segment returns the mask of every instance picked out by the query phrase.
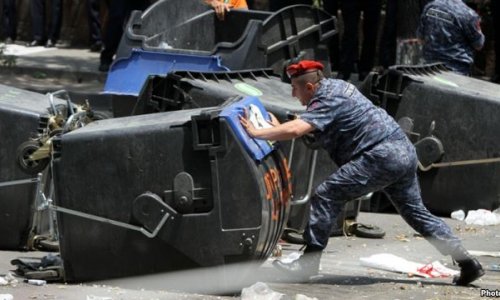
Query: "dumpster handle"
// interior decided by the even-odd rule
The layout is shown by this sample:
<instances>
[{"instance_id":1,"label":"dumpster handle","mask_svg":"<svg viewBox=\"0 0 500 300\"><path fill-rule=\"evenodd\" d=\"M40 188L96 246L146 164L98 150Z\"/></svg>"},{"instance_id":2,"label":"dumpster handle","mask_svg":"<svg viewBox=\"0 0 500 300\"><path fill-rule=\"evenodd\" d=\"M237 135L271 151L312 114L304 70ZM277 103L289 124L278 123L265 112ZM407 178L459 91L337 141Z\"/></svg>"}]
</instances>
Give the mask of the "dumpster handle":
<instances>
[{"instance_id":1,"label":"dumpster handle","mask_svg":"<svg viewBox=\"0 0 500 300\"><path fill-rule=\"evenodd\" d=\"M53 113L56 114L56 109L54 103L54 96L59 95L65 94L67 98L66 100L67 100L68 109L71 115L74 114L74 108L70 98L69 94L67 90L58 90L58 91L51 93L47 93L49 97L49 101L51 106L53 110Z\"/></svg>"},{"instance_id":2,"label":"dumpster handle","mask_svg":"<svg viewBox=\"0 0 500 300\"><path fill-rule=\"evenodd\" d=\"M312 191L312 189L317 158L318 152L318 150L313 150L313 154L311 158L309 171L309 175L308 180L309 178L307 189L305 196L300 199L291 201L291 205L301 205L309 201L311 197L310 195Z\"/></svg>"},{"instance_id":3,"label":"dumpster handle","mask_svg":"<svg viewBox=\"0 0 500 300\"><path fill-rule=\"evenodd\" d=\"M150 232L143 227L132 225L127 223L106 218L66 208L51 204L52 200L50 199L46 202L48 202L48 208L51 210L76 216L104 223L106 223L120 227L140 232L150 239L156 237L161 228L162 228L171 215L170 213L166 212L164 216L160 221L154 230Z\"/></svg>"},{"instance_id":4,"label":"dumpster handle","mask_svg":"<svg viewBox=\"0 0 500 300\"><path fill-rule=\"evenodd\" d=\"M295 138L291 140L291 144L288 160L288 168L291 169L291 165L293 158L293 152L295 145L296 140Z\"/></svg>"},{"instance_id":5,"label":"dumpster handle","mask_svg":"<svg viewBox=\"0 0 500 300\"><path fill-rule=\"evenodd\" d=\"M451 162L433 163L427 166L422 165L419 160L418 165L418 169L421 171L428 171L434 168L452 167L468 165L474 165L483 164L496 163L500 162L500 157L495 158L478 159L472 160L457 161Z\"/></svg>"},{"instance_id":6,"label":"dumpster handle","mask_svg":"<svg viewBox=\"0 0 500 300\"><path fill-rule=\"evenodd\" d=\"M15 185L32 183L39 182L40 179L37 177L38 178L33 178L18 180L4 182L0 182L0 187L11 186Z\"/></svg>"},{"instance_id":7,"label":"dumpster handle","mask_svg":"<svg viewBox=\"0 0 500 300\"><path fill-rule=\"evenodd\" d=\"M88 113L85 111L80 111L82 112L75 113L69 116L69 117L65 123L63 130L64 133L68 132L70 128L70 126L74 119L76 119L82 116L84 116Z\"/></svg>"}]
</instances>

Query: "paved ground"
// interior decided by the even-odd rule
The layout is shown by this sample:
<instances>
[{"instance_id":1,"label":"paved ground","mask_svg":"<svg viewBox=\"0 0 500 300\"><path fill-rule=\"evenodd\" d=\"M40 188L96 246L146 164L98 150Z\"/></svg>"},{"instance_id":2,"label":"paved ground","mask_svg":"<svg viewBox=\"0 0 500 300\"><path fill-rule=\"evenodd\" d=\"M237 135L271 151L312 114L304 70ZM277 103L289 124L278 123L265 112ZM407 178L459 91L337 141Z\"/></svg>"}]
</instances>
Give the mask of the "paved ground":
<instances>
[{"instance_id":1,"label":"paved ground","mask_svg":"<svg viewBox=\"0 0 500 300\"><path fill-rule=\"evenodd\" d=\"M322 259L322 268L321 275L306 283L293 282L285 278L267 262L254 271L248 282L233 286L232 290L239 291L244 287L248 287L259 281L264 282L274 291L284 294L294 300L299 293L311 298L327 299L478 299L482 289L500 290L500 272L494 270L500 263L499 257L478 256L486 270L486 275L470 287L458 287L451 285L451 278L433 279L423 279L419 277L411 277L406 274L395 273L367 268L360 264L360 258L380 253L390 253L406 259L425 264L437 260L451 268L455 268L449 257L443 257L425 240L415 235L413 230L406 225L398 215L388 214L363 213L357 218L359 222L375 224L384 229L387 233L383 239L368 239L352 237L332 237ZM176 274L165 274L104 282L77 284L50 284L43 286L33 286L22 282L15 286L0 287L0 294L7 293L14 295L14 299L103 299L90 297L110 297L110 299L222 299L239 298L238 294L216 291L210 292L220 295L212 296L205 294L207 288L219 284L200 280L200 272L189 272ZM462 222L449 219L444 219L463 240L466 247L471 250L482 251L500 251L500 225L492 226L467 226ZM13 258L23 256L41 256L46 253L32 252L27 253L4 251L0 253L0 274L5 274L12 269L9 262ZM237 266L229 269L230 278L238 278L247 270L248 266ZM299 247L297 245L283 244L284 256ZM172 292L182 287L196 290L203 294L181 292L177 293Z\"/></svg>"},{"instance_id":2,"label":"paved ground","mask_svg":"<svg viewBox=\"0 0 500 300\"><path fill-rule=\"evenodd\" d=\"M6 53L15 56L15 64L12 66L0 66L0 83L43 93L52 92L56 90L65 89L77 92L98 92L102 90L106 77L106 73L98 72L99 58L99 53L90 52L88 49L50 48L38 47L28 48L21 45L7 45Z\"/></svg>"},{"instance_id":3,"label":"paved ground","mask_svg":"<svg viewBox=\"0 0 500 300\"><path fill-rule=\"evenodd\" d=\"M15 299L114 299L227 299L239 297L238 291L259 281L267 283L272 290L282 293L293 299L299 294L321 299L476 299L480 297L481 289L500 290L500 272L493 269L500 264L500 258L482 256L478 258L487 270L486 275L476 283L476 287L455 287L450 284L451 279L423 279L406 275L369 269L360 265L359 258L379 253L391 253L407 259L423 263L428 263L437 260L453 268L450 258L442 256L424 240L418 236L396 215L388 215L369 213L362 213L357 221L378 225L388 232L384 239L367 239L351 237L333 237L322 259L322 275L306 283L295 283L285 279L268 262L253 271L249 281L232 288L237 294L215 291L216 296L209 296L204 288L220 284L197 280L199 273L167 274L105 282L78 284L50 284L43 286L34 286L21 282L16 285L0 286L0 294L12 294ZM27 49L23 47L14 47L17 57L15 67L0 67L0 83L44 93L60 89L66 89L77 92L97 92L102 90L106 74L98 72L98 54L82 49ZM462 222L446 219L446 221L463 240L468 249L484 251L500 251L500 225L484 227L476 226L467 226ZM0 274L7 274L12 268L9 260L22 256L42 256L47 253L37 252L24 253L9 251L0 251ZM239 278L243 272L248 270L246 266L239 266L230 269L228 278ZM175 293L180 287L189 287L202 292L202 295L183 292ZM283 244L285 255L298 248L297 245Z\"/></svg>"}]
</instances>

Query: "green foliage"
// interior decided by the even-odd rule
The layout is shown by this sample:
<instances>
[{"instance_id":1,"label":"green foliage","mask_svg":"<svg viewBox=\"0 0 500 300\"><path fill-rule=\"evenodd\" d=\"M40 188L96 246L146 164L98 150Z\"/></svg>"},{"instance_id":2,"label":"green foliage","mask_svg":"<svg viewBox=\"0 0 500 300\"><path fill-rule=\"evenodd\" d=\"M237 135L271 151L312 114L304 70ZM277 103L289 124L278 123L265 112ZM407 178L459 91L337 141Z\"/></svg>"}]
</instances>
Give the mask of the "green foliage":
<instances>
[{"instance_id":1,"label":"green foliage","mask_svg":"<svg viewBox=\"0 0 500 300\"><path fill-rule=\"evenodd\" d=\"M46 79L48 77L47 73L39 71L35 71L32 75L33 78L40 79Z\"/></svg>"}]
</instances>

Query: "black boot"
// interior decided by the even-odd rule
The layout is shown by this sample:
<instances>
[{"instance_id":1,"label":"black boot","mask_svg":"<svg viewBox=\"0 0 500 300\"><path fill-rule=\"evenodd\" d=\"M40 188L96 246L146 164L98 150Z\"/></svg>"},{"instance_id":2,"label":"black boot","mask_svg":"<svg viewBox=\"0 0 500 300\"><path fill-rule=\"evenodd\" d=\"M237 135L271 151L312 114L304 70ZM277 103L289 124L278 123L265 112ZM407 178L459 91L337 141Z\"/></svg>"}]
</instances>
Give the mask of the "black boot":
<instances>
[{"instance_id":1,"label":"black boot","mask_svg":"<svg viewBox=\"0 0 500 300\"><path fill-rule=\"evenodd\" d=\"M298 259L290 263L284 263L279 260L274 260L273 264L276 268L290 276L294 279L299 280L309 280L313 276L317 275L319 271L322 250L316 249L306 248L303 255Z\"/></svg>"},{"instance_id":2,"label":"black boot","mask_svg":"<svg viewBox=\"0 0 500 300\"><path fill-rule=\"evenodd\" d=\"M460 275L455 277L453 281L455 285L463 286L467 286L472 282L476 280L485 274L485 273L481 265L477 259L470 255L466 249L461 247L452 255L460 267Z\"/></svg>"}]
</instances>

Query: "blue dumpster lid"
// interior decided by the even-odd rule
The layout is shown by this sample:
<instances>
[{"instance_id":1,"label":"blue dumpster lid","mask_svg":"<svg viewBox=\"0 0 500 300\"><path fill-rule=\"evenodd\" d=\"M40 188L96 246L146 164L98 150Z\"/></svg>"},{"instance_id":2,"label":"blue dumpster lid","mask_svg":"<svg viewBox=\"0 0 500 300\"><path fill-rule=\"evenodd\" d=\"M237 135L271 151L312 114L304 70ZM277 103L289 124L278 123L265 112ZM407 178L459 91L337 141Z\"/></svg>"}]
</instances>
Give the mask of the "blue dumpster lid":
<instances>
[{"instance_id":1,"label":"blue dumpster lid","mask_svg":"<svg viewBox=\"0 0 500 300\"><path fill-rule=\"evenodd\" d=\"M274 148L273 142L266 140L254 138L250 137L239 121L239 116L244 115L244 111L246 108L250 115L250 119L256 126L272 126L266 121L270 121L270 117L259 98L252 96L247 96L241 100L224 108L219 115L225 119L233 130L238 138L242 143L245 149L254 160L260 161L268 155Z\"/></svg>"},{"instance_id":2,"label":"blue dumpster lid","mask_svg":"<svg viewBox=\"0 0 500 300\"><path fill-rule=\"evenodd\" d=\"M158 52L146 51L139 49L133 49L130 57L118 59L112 64L106 81L103 93L108 94L130 95L137 96L139 95L148 77L152 75L166 75L171 72L178 71L228 71L229 69L221 65L221 61L219 56L207 55L207 56L187 54L166 53Z\"/></svg>"}]
</instances>

